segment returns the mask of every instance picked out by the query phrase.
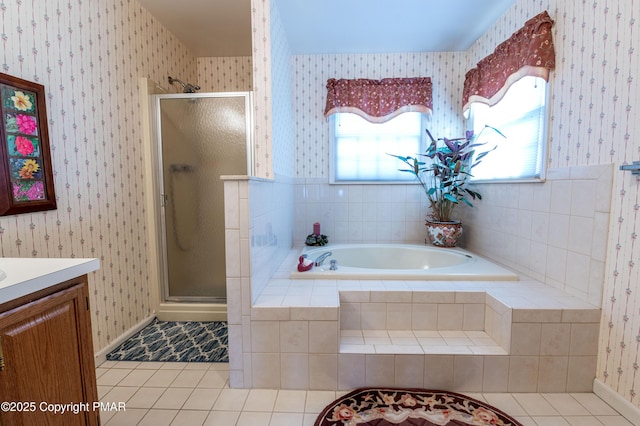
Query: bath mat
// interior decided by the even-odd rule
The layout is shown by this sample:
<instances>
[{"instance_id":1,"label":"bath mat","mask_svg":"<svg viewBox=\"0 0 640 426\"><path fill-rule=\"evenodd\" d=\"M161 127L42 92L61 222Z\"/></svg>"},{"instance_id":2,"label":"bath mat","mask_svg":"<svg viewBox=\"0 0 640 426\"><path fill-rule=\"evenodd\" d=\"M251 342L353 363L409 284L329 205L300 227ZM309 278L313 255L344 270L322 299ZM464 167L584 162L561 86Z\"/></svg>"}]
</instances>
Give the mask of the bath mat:
<instances>
[{"instance_id":1,"label":"bath mat","mask_svg":"<svg viewBox=\"0 0 640 426\"><path fill-rule=\"evenodd\" d=\"M457 425L490 426L522 426L522 424L498 409L482 402L457 393L441 391L418 389L384 388L361 388L346 394L327 406L316 419L314 426L331 426L335 425L346 426L364 425L375 426L452 426Z\"/></svg>"},{"instance_id":2,"label":"bath mat","mask_svg":"<svg viewBox=\"0 0 640 426\"><path fill-rule=\"evenodd\" d=\"M198 322L194 321L180 322L165 322L155 319L150 324L129 338L106 356L107 360L126 361L154 361L177 362L228 362L228 335L226 322Z\"/></svg>"}]
</instances>

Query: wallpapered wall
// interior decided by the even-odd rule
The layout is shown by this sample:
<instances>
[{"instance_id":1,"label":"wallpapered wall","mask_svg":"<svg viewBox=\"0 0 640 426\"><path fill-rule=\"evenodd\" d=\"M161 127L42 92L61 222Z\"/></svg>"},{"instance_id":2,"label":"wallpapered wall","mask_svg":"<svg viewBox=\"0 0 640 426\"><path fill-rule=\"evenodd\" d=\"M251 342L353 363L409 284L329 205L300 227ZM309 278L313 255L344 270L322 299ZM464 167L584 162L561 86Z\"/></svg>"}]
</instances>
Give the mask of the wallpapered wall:
<instances>
[{"instance_id":1,"label":"wallpapered wall","mask_svg":"<svg viewBox=\"0 0 640 426\"><path fill-rule=\"evenodd\" d=\"M252 57L201 57L197 59L197 83L201 88L200 92L219 92L248 91L252 90Z\"/></svg>"},{"instance_id":2,"label":"wallpapered wall","mask_svg":"<svg viewBox=\"0 0 640 426\"><path fill-rule=\"evenodd\" d=\"M636 240L640 220L638 216L640 189L638 180L628 172L617 171L619 165L639 159L640 144L634 136L640 129L640 118L637 109L640 105L640 88L636 72L640 68L638 18L640 18L640 2L614 1L553 0L545 1L519 0L470 51L470 64L474 64L531 17L546 9L555 21L554 29L557 66L552 76L553 88L549 168L615 163L609 240L601 243L608 246L606 265L597 373L597 377L635 406L639 407L640 376L638 372L638 351L640 339L640 281Z\"/></svg>"}]
</instances>

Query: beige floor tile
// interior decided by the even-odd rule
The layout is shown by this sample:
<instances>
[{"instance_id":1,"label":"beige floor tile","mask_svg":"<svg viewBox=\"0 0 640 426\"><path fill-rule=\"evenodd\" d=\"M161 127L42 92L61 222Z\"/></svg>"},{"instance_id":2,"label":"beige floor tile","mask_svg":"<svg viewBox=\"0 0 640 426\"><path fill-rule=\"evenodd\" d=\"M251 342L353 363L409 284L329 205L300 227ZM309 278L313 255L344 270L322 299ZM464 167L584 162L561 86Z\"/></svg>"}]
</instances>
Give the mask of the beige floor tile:
<instances>
[{"instance_id":1,"label":"beige floor tile","mask_svg":"<svg viewBox=\"0 0 640 426\"><path fill-rule=\"evenodd\" d=\"M581 416L590 415L589 411L574 398L570 394L564 393L550 393L541 395L549 402L556 410L559 413L566 417L570 415Z\"/></svg>"},{"instance_id":2,"label":"beige floor tile","mask_svg":"<svg viewBox=\"0 0 640 426\"><path fill-rule=\"evenodd\" d=\"M240 413L239 411L211 411L205 421L203 426L214 426L231 425L235 425L239 417Z\"/></svg>"},{"instance_id":3,"label":"beige floor tile","mask_svg":"<svg viewBox=\"0 0 640 426\"><path fill-rule=\"evenodd\" d=\"M304 413L307 393L307 391L299 390L279 390L274 407L274 412L299 413Z\"/></svg>"},{"instance_id":4,"label":"beige floor tile","mask_svg":"<svg viewBox=\"0 0 640 426\"><path fill-rule=\"evenodd\" d=\"M305 413L303 419L303 426L313 426L318 415L319 414L313 413Z\"/></svg>"},{"instance_id":5,"label":"beige floor tile","mask_svg":"<svg viewBox=\"0 0 640 426\"><path fill-rule=\"evenodd\" d=\"M525 393L514 394L514 397L525 410L529 416L533 417L536 416L555 416L560 414L539 394Z\"/></svg>"},{"instance_id":6,"label":"beige floor tile","mask_svg":"<svg viewBox=\"0 0 640 426\"><path fill-rule=\"evenodd\" d=\"M249 393L249 389L222 389L222 390L216 401L212 410L233 411L241 411L244 405L246 399Z\"/></svg>"},{"instance_id":7,"label":"beige floor tile","mask_svg":"<svg viewBox=\"0 0 640 426\"><path fill-rule=\"evenodd\" d=\"M180 370L167 370L161 369L156 371L147 381L144 386L149 387L168 387L173 382L180 372Z\"/></svg>"},{"instance_id":8,"label":"beige floor tile","mask_svg":"<svg viewBox=\"0 0 640 426\"><path fill-rule=\"evenodd\" d=\"M261 389L253 389L249 392L242 412L272 412L274 408L275 403L278 392L277 390Z\"/></svg>"},{"instance_id":9,"label":"beige floor tile","mask_svg":"<svg viewBox=\"0 0 640 426\"><path fill-rule=\"evenodd\" d=\"M146 387L142 387L131 397L127 403L127 408L151 408L165 391L167 388Z\"/></svg>"},{"instance_id":10,"label":"beige floor tile","mask_svg":"<svg viewBox=\"0 0 640 426\"><path fill-rule=\"evenodd\" d=\"M146 414L148 410L144 409L128 409L125 411L121 411L114 414L106 423L102 419L102 422L108 426L136 426L142 419Z\"/></svg>"},{"instance_id":11,"label":"beige floor tile","mask_svg":"<svg viewBox=\"0 0 640 426\"><path fill-rule=\"evenodd\" d=\"M115 386L108 392L102 400L104 402L108 402L119 403L123 402L125 403L135 394L138 389L138 387Z\"/></svg>"},{"instance_id":12,"label":"beige floor tile","mask_svg":"<svg viewBox=\"0 0 640 426\"><path fill-rule=\"evenodd\" d=\"M98 385L97 388L98 392L98 396L99 400L102 400L105 395L112 389L112 386L110 386Z\"/></svg>"},{"instance_id":13,"label":"beige floor tile","mask_svg":"<svg viewBox=\"0 0 640 426\"><path fill-rule=\"evenodd\" d=\"M162 369L167 370L181 370L187 367L190 364L187 362L165 362L162 367Z\"/></svg>"},{"instance_id":14,"label":"beige floor tile","mask_svg":"<svg viewBox=\"0 0 640 426\"><path fill-rule=\"evenodd\" d=\"M187 364L184 369L187 370L208 370L210 367L211 363L205 362L193 362Z\"/></svg>"},{"instance_id":15,"label":"beige floor tile","mask_svg":"<svg viewBox=\"0 0 640 426\"><path fill-rule=\"evenodd\" d=\"M138 426L169 426L178 413L178 410L156 409L149 410L138 424Z\"/></svg>"},{"instance_id":16,"label":"beige floor tile","mask_svg":"<svg viewBox=\"0 0 640 426\"><path fill-rule=\"evenodd\" d=\"M313 426L318 413L334 400L347 392L261 389L232 389L228 387L229 368L227 363L200 363L196 365L185 363L164 363L108 362L98 368L100 375L98 389L101 402L126 402L127 410L122 412L102 411L101 418L102 424L109 426L145 425L160 426L170 425L209 426L233 425L240 426ZM472 398L483 400L509 414L526 426L633 426L593 393L551 393L547 394L527 393L465 393Z\"/></svg>"},{"instance_id":17,"label":"beige floor tile","mask_svg":"<svg viewBox=\"0 0 640 426\"><path fill-rule=\"evenodd\" d=\"M596 417L603 425L608 426L633 426L632 424L623 417L621 416L596 416Z\"/></svg>"},{"instance_id":18,"label":"beige floor tile","mask_svg":"<svg viewBox=\"0 0 640 426\"><path fill-rule=\"evenodd\" d=\"M563 417L559 416L532 416L533 420L539 425L550 426L571 426Z\"/></svg>"},{"instance_id":19,"label":"beige floor tile","mask_svg":"<svg viewBox=\"0 0 640 426\"><path fill-rule=\"evenodd\" d=\"M229 378L229 370L214 370L210 369L205 372L203 376L197 385L198 388L216 388L220 389L225 387L228 382Z\"/></svg>"},{"instance_id":20,"label":"beige floor tile","mask_svg":"<svg viewBox=\"0 0 640 426\"><path fill-rule=\"evenodd\" d=\"M236 424L236 426L250 426L265 425L269 425L271 417L272 412L249 412L243 411L240 415Z\"/></svg>"},{"instance_id":21,"label":"beige floor tile","mask_svg":"<svg viewBox=\"0 0 640 426\"><path fill-rule=\"evenodd\" d=\"M565 420L572 426L603 426L603 423L596 418L591 416L564 416ZM609 423L605 423L604 425L609 425Z\"/></svg>"},{"instance_id":22,"label":"beige floor tile","mask_svg":"<svg viewBox=\"0 0 640 426\"><path fill-rule=\"evenodd\" d=\"M307 397L305 407L305 413L318 413L324 409L329 403L333 402L336 398L336 393L333 391L307 391Z\"/></svg>"},{"instance_id":23,"label":"beige floor tile","mask_svg":"<svg viewBox=\"0 0 640 426\"><path fill-rule=\"evenodd\" d=\"M193 389L189 388L168 388L160 397L156 402L152 408L165 409L180 409L188 399Z\"/></svg>"},{"instance_id":24,"label":"beige floor tile","mask_svg":"<svg viewBox=\"0 0 640 426\"><path fill-rule=\"evenodd\" d=\"M304 414L300 413L283 413L273 412L269 426L302 426L303 422Z\"/></svg>"},{"instance_id":25,"label":"beige floor tile","mask_svg":"<svg viewBox=\"0 0 640 426\"><path fill-rule=\"evenodd\" d=\"M178 412L177 416L173 419L172 426L199 426L203 425L208 416L209 412L207 411L185 410L183 409Z\"/></svg>"},{"instance_id":26,"label":"beige floor tile","mask_svg":"<svg viewBox=\"0 0 640 426\"><path fill-rule=\"evenodd\" d=\"M616 416L619 414L603 401L599 397L592 393L572 393L571 395L593 415L596 416Z\"/></svg>"},{"instance_id":27,"label":"beige floor tile","mask_svg":"<svg viewBox=\"0 0 640 426\"><path fill-rule=\"evenodd\" d=\"M207 370L182 370L171 384L171 387L184 387L195 388L201 380L205 374Z\"/></svg>"},{"instance_id":28,"label":"beige floor tile","mask_svg":"<svg viewBox=\"0 0 640 426\"><path fill-rule=\"evenodd\" d=\"M193 391L185 403L182 409L191 410L211 410L220 392L220 389L197 388L193 390Z\"/></svg>"},{"instance_id":29,"label":"beige floor tile","mask_svg":"<svg viewBox=\"0 0 640 426\"><path fill-rule=\"evenodd\" d=\"M124 379L132 370L128 369L110 369L103 373L97 380L97 385L113 386L117 385L120 381Z\"/></svg>"},{"instance_id":30,"label":"beige floor tile","mask_svg":"<svg viewBox=\"0 0 640 426\"><path fill-rule=\"evenodd\" d=\"M485 399L488 403L513 416L527 416L527 413L524 409L511 394L503 393L488 393L483 395Z\"/></svg>"},{"instance_id":31,"label":"beige floor tile","mask_svg":"<svg viewBox=\"0 0 640 426\"><path fill-rule=\"evenodd\" d=\"M138 366L135 368L140 369L149 369L156 370L161 368L165 363L166 362L159 362L151 361L149 362L140 362Z\"/></svg>"},{"instance_id":32,"label":"beige floor tile","mask_svg":"<svg viewBox=\"0 0 640 426\"><path fill-rule=\"evenodd\" d=\"M124 378L118 385L121 386L141 386L154 374L154 370L135 369Z\"/></svg>"}]
</instances>

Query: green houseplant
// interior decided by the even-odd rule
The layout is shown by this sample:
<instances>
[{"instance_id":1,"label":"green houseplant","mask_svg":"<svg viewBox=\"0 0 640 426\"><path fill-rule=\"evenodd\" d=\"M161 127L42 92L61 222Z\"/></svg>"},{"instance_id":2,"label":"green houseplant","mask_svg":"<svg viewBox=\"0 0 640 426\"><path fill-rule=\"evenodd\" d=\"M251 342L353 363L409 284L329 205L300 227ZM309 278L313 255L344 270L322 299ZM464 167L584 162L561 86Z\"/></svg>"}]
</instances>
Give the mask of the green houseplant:
<instances>
[{"instance_id":1,"label":"green houseplant","mask_svg":"<svg viewBox=\"0 0 640 426\"><path fill-rule=\"evenodd\" d=\"M405 163L409 167L398 170L413 174L424 190L430 205L431 211L427 221L427 228L429 237L434 245L451 247L456 245L462 233L462 222L452 219L452 212L461 202L473 208L472 200L482 199L481 194L470 187L471 169L481 161L483 157L496 148L485 151L476 154L476 148L484 144L475 142L485 129L489 128L504 136L501 132L490 126L486 126L478 135L474 135L473 131L467 131L464 137L451 139L445 138L435 139L427 129L426 132L431 142L425 154L419 154L431 161L421 161L418 157L391 155ZM442 140L442 144L437 143Z\"/></svg>"}]
</instances>

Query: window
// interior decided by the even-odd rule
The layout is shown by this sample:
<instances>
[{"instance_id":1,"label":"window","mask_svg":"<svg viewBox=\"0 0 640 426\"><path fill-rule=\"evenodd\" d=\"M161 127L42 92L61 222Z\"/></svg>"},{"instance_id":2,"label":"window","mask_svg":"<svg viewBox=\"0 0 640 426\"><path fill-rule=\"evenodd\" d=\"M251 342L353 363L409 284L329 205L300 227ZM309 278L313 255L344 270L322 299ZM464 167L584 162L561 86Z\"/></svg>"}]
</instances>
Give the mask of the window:
<instances>
[{"instance_id":1,"label":"window","mask_svg":"<svg viewBox=\"0 0 640 426\"><path fill-rule=\"evenodd\" d=\"M416 179L412 175L398 171L402 166L398 159L387 154L406 155L414 155L424 151L425 127L423 120L427 119L425 114L416 112L405 112L384 123L372 123L355 114L349 113L336 113L329 116L330 130L330 169L331 183L373 183L412 182Z\"/></svg>"},{"instance_id":2,"label":"window","mask_svg":"<svg viewBox=\"0 0 640 426\"><path fill-rule=\"evenodd\" d=\"M472 171L474 181L537 180L544 178L546 151L548 113L547 108L548 84L543 78L527 76L512 84L501 101L491 107L483 103L473 102L470 108L470 118L475 134L479 133L487 124L496 128L507 137L503 138L494 132L488 130L483 132L478 142L487 142L489 148L497 145L497 149L486 156L482 160ZM483 152L482 147L477 150Z\"/></svg>"}]
</instances>

